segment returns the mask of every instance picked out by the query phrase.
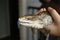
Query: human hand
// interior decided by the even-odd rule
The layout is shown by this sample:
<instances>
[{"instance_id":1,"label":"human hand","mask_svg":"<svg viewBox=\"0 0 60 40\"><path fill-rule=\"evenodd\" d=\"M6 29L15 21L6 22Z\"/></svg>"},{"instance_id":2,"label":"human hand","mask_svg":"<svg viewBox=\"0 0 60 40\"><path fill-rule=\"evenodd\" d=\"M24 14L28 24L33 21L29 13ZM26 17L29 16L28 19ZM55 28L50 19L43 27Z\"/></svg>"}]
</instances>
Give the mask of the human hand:
<instances>
[{"instance_id":1,"label":"human hand","mask_svg":"<svg viewBox=\"0 0 60 40\"><path fill-rule=\"evenodd\" d=\"M39 12L47 11L48 9L48 11L52 17L54 21L55 25L58 25L56 26L60 25L60 16L58 12L54 9L50 7L48 7L47 10L45 8L41 8L38 12L37 14L39 14Z\"/></svg>"},{"instance_id":2,"label":"human hand","mask_svg":"<svg viewBox=\"0 0 60 40\"><path fill-rule=\"evenodd\" d=\"M60 26L60 16L58 12L54 9L50 7L48 7L48 10L52 17L54 21L54 23L55 25Z\"/></svg>"},{"instance_id":3,"label":"human hand","mask_svg":"<svg viewBox=\"0 0 60 40\"><path fill-rule=\"evenodd\" d=\"M53 20L53 24L52 24L47 27L50 31L50 34L57 36L60 36L60 30L59 32L60 28L60 16L56 10L50 7L47 8L47 9L50 14L52 16ZM43 7L40 11L41 12L46 11L45 7L44 9ZM43 32L45 35L45 30L43 29L39 31Z\"/></svg>"}]
</instances>

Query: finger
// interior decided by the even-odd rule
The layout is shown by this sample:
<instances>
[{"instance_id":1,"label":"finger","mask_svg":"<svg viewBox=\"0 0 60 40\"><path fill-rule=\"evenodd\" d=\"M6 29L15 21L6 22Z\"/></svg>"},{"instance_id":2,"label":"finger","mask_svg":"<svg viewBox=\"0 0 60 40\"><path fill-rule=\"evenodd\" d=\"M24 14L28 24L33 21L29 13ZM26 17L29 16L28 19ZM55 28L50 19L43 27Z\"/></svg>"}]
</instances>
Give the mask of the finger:
<instances>
[{"instance_id":1,"label":"finger","mask_svg":"<svg viewBox=\"0 0 60 40\"><path fill-rule=\"evenodd\" d=\"M42 12L47 10L46 9L46 7L45 9L44 7Z\"/></svg>"},{"instance_id":2,"label":"finger","mask_svg":"<svg viewBox=\"0 0 60 40\"><path fill-rule=\"evenodd\" d=\"M48 10L55 22L55 23L59 24L60 20L60 16L56 10L50 7L48 7Z\"/></svg>"},{"instance_id":3,"label":"finger","mask_svg":"<svg viewBox=\"0 0 60 40\"><path fill-rule=\"evenodd\" d=\"M42 8L35 14L38 14L42 12L43 10L43 8Z\"/></svg>"},{"instance_id":4,"label":"finger","mask_svg":"<svg viewBox=\"0 0 60 40\"><path fill-rule=\"evenodd\" d=\"M43 8L39 11L42 12L46 11L46 8Z\"/></svg>"},{"instance_id":5,"label":"finger","mask_svg":"<svg viewBox=\"0 0 60 40\"><path fill-rule=\"evenodd\" d=\"M43 8L39 10L41 11L39 12L43 12L44 8Z\"/></svg>"},{"instance_id":6,"label":"finger","mask_svg":"<svg viewBox=\"0 0 60 40\"><path fill-rule=\"evenodd\" d=\"M46 9L45 8L41 8L36 14L43 13L41 12L46 11Z\"/></svg>"}]
</instances>

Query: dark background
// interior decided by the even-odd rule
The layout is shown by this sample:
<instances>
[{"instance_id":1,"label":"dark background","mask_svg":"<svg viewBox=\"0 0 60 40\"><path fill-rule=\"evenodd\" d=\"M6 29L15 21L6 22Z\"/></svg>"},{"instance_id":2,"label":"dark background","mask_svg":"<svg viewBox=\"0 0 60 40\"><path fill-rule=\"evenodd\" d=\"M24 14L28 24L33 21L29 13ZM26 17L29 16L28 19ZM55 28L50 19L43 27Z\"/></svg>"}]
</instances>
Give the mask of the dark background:
<instances>
[{"instance_id":1,"label":"dark background","mask_svg":"<svg viewBox=\"0 0 60 40\"><path fill-rule=\"evenodd\" d=\"M17 23L18 19L18 0L9 0L9 6L10 18L10 28L11 36L11 40L19 40L19 32Z\"/></svg>"}]
</instances>

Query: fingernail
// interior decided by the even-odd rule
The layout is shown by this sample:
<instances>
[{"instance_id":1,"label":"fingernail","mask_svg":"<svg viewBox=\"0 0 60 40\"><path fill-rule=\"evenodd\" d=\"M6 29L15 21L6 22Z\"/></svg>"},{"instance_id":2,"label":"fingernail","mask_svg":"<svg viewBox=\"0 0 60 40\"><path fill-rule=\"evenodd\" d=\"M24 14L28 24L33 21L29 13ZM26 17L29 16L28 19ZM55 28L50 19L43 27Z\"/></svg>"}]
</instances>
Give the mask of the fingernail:
<instances>
[{"instance_id":1,"label":"fingernail","mask_svg":"<svg viewBox=\"0 0 60 40\"><path fill-rule=\"evenodd\" d=\"M50 10L53 8L49 7L47 8Z\"/></svg>"},{"instance_id":2,"label":"fingernail","mask_svg":"<svg viewBox=\"0 0 60 40\"><path fill-rule=\"evenodd\" d=\"M45 11L46 11L46 8L42 9Z\"/></svg>"},{"instance_id":3,"label":"fingernail","mask_svg":"<svg viewBox=\"0 0 60 40\"><path fill-rule=\"evenodd\" d=\"M40 11L41 13L43 11L43 7Z\"/></svg>"}]
</instances>

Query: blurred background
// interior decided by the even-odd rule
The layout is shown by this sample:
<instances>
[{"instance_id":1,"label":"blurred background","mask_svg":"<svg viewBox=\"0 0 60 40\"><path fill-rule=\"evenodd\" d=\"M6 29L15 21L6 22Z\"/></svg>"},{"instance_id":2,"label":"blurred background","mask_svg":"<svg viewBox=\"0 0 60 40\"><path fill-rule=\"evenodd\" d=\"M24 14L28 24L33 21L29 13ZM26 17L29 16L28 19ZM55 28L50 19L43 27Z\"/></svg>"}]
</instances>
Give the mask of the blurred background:
<instances>
[{"instance_id":1,"label":"blurred background","mask_svg":"<svg viewBox=\"0 0 60 40\"><path fill-rule=\"evenodd\" d=\"M10 34L10 23L9 20L10 22L9 13L9 2L8 1L10 0L0 0L0 40L2 40L4 38L8 38L9 40Z\"/></svg>"},{"instance_id":2,"label":"blurred background","mask_svg":"<svg viewBox=\"0 0 60 40\"><path fill-rule=\"evenodd\" d=\"M18 0L0 0L0 40L16 40L14 39L19 40L19 35L17 23L18 17Z\"/></svg>"}]
</instances>

